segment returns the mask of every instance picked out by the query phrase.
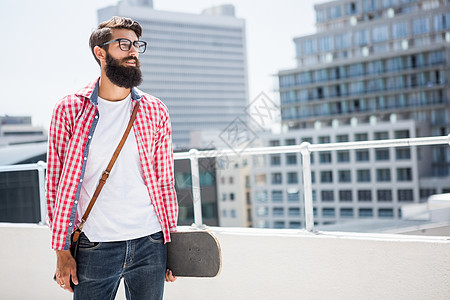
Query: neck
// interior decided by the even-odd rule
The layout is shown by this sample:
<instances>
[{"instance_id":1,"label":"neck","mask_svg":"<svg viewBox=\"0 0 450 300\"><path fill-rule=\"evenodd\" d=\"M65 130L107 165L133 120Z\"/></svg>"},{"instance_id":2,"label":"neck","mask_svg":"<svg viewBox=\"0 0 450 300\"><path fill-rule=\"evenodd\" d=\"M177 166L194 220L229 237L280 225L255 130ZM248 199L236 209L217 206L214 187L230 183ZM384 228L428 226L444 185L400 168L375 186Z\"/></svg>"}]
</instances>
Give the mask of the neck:
<instances>
[{"instance_id":1,"label":"neck","mask_svg":"<svg viewBox=\"0 0 450 300\"><path fill-rule=\"evenodd\" d=\"M100 98L110 101L119 101L124 99L130 94L131 90L131 89L120 87L112 83L103 71L100 78L99 87L99 94L98 94Z\"/></svg>"}]
</instances>

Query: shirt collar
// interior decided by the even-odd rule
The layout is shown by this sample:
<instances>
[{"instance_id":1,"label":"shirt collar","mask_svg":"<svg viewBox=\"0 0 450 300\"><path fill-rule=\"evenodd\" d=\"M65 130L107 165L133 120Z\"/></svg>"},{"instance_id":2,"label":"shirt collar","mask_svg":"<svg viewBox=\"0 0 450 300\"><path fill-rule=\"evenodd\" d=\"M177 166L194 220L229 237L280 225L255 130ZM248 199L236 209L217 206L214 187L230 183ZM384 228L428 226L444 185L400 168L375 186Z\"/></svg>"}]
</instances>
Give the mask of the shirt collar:
<instances>
[{"instance_id":1,"label":"shirt collar","mask_svg":"<svg viewBox=\"0 0 450 300\"><path fill-rule=\"evenodd\" d=\"M93 105L97 105L98 103L98 97L99 81L100 77L95 81L90 83L85 87L76 93L76 95L88 98ZM138 101L142 98L141 97L137 88L133 87L131 90L131 99L134 100Z\"/></svg>"}]
</instances>

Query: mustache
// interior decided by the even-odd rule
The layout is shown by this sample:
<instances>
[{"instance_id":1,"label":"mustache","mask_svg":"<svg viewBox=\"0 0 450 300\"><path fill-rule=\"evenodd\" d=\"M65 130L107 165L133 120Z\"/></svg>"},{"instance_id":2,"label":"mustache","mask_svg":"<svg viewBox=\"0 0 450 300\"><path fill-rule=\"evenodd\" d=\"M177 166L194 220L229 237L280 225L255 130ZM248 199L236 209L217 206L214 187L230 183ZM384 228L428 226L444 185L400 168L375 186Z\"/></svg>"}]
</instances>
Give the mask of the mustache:
<instances>
[{"instance_id":1,"label":"mustache","mask_svg":"<svg viewBox=\"0 0 450 300\"><path fill-rule=\"evenodd\" d=\"M126 57L122 59L121 58L121 63L124 63L130 61L130 60L134 60L134 61L138 67L140 64L139 59L133 56L129 56L127 57Z\"/></svg>"}]
</instances>

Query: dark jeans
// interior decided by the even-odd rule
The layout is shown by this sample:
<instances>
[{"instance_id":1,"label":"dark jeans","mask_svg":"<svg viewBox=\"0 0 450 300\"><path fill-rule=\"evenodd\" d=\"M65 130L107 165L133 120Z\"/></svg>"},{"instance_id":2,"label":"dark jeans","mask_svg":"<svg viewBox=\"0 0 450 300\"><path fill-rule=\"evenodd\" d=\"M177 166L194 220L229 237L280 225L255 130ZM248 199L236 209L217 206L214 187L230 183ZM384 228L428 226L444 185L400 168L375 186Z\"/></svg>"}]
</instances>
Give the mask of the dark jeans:
<instances>
[{"instance_id":1,"label":"dark jeans","mask_svg":"<svg viewBox=\"0 0 450 300\"><path fill-rule=\"evenodd\" d=\"M124 279L125 294L127 299L163 299L163 295L166 266L166 248L162 232L159 232L152 235L132 240L116 242L91 242L83 233L80 237L80 242L77 260L77 271L79 283L74 290L74 299L79 300L93 299L97 300L110 299L115 299L117 291L121 278Z\"/></svg>"}]
</instances>

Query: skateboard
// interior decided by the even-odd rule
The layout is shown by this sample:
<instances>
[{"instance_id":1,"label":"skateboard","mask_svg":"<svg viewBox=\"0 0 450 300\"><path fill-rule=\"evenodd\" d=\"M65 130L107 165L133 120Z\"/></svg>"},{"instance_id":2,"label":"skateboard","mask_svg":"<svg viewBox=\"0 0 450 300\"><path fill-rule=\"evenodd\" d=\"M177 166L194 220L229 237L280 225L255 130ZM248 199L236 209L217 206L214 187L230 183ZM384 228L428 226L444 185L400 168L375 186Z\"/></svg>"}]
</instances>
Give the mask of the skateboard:
<instances>
[{"instance_id":1,"label":"skateboard","mask_svg":"<svg viewBox=\"0 0 450 300\"><path fill-rule=\"evenodd\" d=\"M202 230L194 231L175 232L171 233L171 242L167 244L167 268L172 270L173 275L181 277L214 277L218 276L221 270L222 264L221 249L219 244L217 238L208 231Z\"/></svg>"}]
</instances>

